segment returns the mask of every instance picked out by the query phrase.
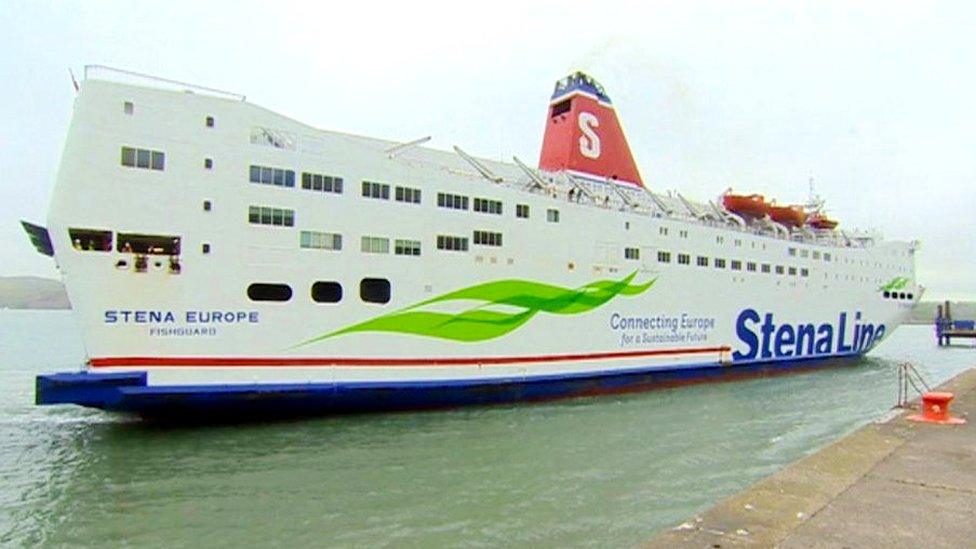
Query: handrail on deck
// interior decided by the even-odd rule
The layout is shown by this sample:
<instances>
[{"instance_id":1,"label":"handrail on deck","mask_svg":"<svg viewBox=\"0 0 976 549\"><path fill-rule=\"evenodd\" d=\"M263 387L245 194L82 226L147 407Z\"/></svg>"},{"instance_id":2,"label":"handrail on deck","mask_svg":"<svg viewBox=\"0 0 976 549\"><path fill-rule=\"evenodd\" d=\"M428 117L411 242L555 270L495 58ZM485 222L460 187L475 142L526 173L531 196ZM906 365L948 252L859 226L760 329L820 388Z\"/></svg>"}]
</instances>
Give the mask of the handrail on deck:
<instances>
[{"instance_id":1,"label":"handrail on deck","mask_svg":"<svg viewBox=\"0 0 976 549\"><path fill-rule=\"evenodd\" d=\"M84 66L84 78L86 81L89 77L89 71L96 72L104 71L108 73L114 73L118 75L123 75L159 84L160 83L180 88L186 91L197 91L235 99L241 101L246 101L246 95L175 80L163 78L143 73L96 64Z\"/></svg>"}]
</instances>

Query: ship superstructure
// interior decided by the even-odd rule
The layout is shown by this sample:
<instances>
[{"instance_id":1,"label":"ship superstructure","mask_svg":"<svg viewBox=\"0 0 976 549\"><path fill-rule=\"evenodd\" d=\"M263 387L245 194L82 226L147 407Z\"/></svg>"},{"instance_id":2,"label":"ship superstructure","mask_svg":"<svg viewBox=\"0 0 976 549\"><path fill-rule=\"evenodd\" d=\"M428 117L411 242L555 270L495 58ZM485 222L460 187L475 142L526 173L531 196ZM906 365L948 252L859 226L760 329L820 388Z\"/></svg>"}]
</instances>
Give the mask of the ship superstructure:
<instances>
[{"instance_id":1,"label":"ship superstructure","mask_svg":"<svg viewBox=\"0 0 976 549\"><path fill-rule=\"evenodd\" d=\"M95 67L80 86L46 227L27 225L37 249L55 256L90 356L84 372L38 377L38 402L67 402L144 414L320 412L424 407L551 397L641 387L667 381L804 365L866 353L900 324L920 294L914 275L914 244L812 225L780 223L768 215L741 215L726 197L702 202L645 188L608 95L592 78L578 72L558 82L550 101L539 168L475 158L456 146L453 152L315 129L222 92Z\"/></svg>"}]
</instances>

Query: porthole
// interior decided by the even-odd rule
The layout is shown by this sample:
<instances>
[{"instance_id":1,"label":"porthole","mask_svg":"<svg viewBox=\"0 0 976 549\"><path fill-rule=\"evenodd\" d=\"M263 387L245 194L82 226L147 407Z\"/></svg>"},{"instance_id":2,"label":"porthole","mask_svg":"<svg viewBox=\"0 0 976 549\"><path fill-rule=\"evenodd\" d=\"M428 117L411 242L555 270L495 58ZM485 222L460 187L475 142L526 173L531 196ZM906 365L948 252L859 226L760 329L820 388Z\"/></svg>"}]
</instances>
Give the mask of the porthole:
<instances>
[{"instance_id":1,"label":"porthole","mask_svg":"<svg viewBox=\"0 0 976 549\"><path fill-rule=\"evenodd\" d=\"M884 291L883 293L883 297L886 298L890 298L891 296L891 295L890 291Z\"/></svg>"},{"instance_id":2,"label":"porthole","mask_svg":"<svg viewBox=\"0 0 976 549\"><path fill-rule=\"evenodd\" d=\"M271 283L253 283L248 287L247 292L248 297L253 301L269 301L282 302L289 301L292 296L292 290L288 285Z\"/></svg>"},{"instance_id":3,"label":"porthole","mask_svg":"<svg viewBox=\"0 0 976 549\"><path fill-rule=\"evenodd\" d=\"M364 302L384 304L389 302L391 298L391 286L389 280L378 278L363 278L360 284L360 294L361 298Z\"/></svg>"},{"instance_id":4,"label":"porthole","mask_svg":"<svg viewBox=\"0 0 976 549\"><path fill-rule=\"evenodd\" d=\"M333 281L316 281L311 288L311 296L314 301L320 303L337 303L341 301L343 292L341 284Z\"/></svg>"}]
</instances>

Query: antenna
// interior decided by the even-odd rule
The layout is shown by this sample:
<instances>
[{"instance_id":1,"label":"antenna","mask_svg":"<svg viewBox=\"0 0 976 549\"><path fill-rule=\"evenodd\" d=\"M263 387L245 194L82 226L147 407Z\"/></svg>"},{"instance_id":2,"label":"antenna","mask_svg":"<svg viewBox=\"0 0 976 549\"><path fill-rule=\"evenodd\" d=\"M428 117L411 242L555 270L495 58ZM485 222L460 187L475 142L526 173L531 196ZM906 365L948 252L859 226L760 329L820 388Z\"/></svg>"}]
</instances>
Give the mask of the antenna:
<instances>
[{"instance_id":1,"label":"antenna","mask_svg":"<svg viewBox=\"0 0 976 549\"><path fill-rule=\"evenodd\" d=\"M68 70L72 83L76 93L80 91L80 87L71 68L69 66Z\"/></svg>"}]
</instances>

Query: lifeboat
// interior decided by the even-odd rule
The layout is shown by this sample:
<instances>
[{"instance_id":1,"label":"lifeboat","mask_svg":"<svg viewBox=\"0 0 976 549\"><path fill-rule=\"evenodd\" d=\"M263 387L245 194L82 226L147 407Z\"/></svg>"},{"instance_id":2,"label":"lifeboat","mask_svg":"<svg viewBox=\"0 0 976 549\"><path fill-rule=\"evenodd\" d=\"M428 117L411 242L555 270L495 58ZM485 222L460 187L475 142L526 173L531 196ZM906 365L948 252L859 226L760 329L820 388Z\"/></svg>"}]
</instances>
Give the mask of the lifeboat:
<instances>
[{"instance_id":1,"label":"lifeboat","mask_svg":"<svg viewBox=\"0 0 976 549\"><path fill-rule=\"evenodd\" d=\"M789 227L800 227L807 221L807 215L803 207L795 205L785 206L781 206L769 205L768 212L772 220Z\"/></svg>"},{"instance_id":2,"label":"lifeboat","mask_svg":"<svg viewBox=\"0 0 976 549\"><path fill-rule=\"evenodd\" d=\"M807 224L814 228L819 229L831 230L837 227L838 221L831 219L820 213L815 213L808 218Z\"/></svg>"},{"instance_id":3,"label":"lifeboat","mask_svg":"<svg viewBox=\"0 0 976 549\"><path fill-rule=\"evenodd\" d=\"M768 214L768 206L765 201L763 196L758 194L746 195L725 194L722 198L725 209L733 213L748 217L761 218Z\"/></svg>"}]
</instances>

